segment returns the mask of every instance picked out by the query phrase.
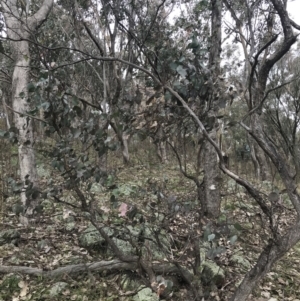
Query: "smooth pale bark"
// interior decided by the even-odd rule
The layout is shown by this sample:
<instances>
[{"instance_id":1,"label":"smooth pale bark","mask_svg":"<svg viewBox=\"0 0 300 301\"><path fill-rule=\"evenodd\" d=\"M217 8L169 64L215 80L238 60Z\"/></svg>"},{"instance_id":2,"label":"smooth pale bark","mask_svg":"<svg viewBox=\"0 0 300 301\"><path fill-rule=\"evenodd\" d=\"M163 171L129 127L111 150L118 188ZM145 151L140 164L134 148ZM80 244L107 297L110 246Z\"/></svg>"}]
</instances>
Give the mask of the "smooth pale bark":
<instances>
[{"instance_id":1,"label":"smooth pale bark","mask_svg":"<svg viewBox=\"0 0 300 301\"><path fill-rule=\"evenodd\" d=\"M28 41L32 35L47 17L53 5L53 0L45 0L39 10L33 15L29 17L20 17L18 4L18 0L7 0L2 3L7 30L7 37L10 41L11 48L15 65L12 80L12 103L14 111L20 113L29 111L30 107L27 100L28 96L28 89L30 65L30 58L29 43ZM14 119L15 125L19 132L18 150L20 170L20 176L25 186L25 180L27 179L32 182L34 186L37 186L37 175L35 157L35 153L33 147L34 142L33 135L33 127L31 119L14 112ZM24 192L21 197L23 204L26 204L26 197Z\"/></svg>"}]
</instances>

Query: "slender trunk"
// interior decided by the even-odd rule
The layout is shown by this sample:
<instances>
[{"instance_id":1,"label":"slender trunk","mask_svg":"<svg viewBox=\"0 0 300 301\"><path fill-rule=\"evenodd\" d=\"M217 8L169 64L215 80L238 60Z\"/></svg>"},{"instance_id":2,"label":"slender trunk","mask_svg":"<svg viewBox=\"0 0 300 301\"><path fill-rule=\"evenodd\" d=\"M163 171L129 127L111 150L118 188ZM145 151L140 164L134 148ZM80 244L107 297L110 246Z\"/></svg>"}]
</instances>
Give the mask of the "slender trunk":
<instances>
[{"instance_id":1,"label":"slender trunk","mask_svg":"<svg viewBox=\"0 0 300 301\"><path fill-rule=\"evenodd\" d=\"M204 161L203 165L204 169L204 193L205 199L204 204L206 205L202 209L205 215L216 217L220 214L220 192L218 179L220 178L220 170L219 170L217 154L213 146L208 141L204 141ZM213 81L217 82L220 71L221 41L222 4L222 0L211 0L212 9L211 24L211 50L209 60L209 64L212 71ZM213 118L214 122L210 135L213 140L218 143L216 134L217 120L215 116L218 109L216 108L217 94L211 86L210 101L212 101L211 110L209 114L209 118Z\"/></svg>"},{"instance_id":2,"label":"slender trunk","mask_svg":"<svg viewBox=\"0 0 300 301\"><path fill-rule=\"evenodd\" d=\"M249 143L251 159L254 167L255 177L256 179L260 179L261 172L260 170L260 166L256 156L256 153L254 149L254 143L255 143L251 137L249 135L248 137L248 143Z\"/></svg>"},{"instance_id":3,"label":"slender trunk","mask_svg":"<svg viewBox=\"0 0 300 301\"><path fill-rule=\"evenodd\" d=\"M260 174L258 175L258 179L264 181L268 179L270 179L270 172L267 159L262 149L258 146L256 142L255 141L253 146L255 154L257 161L259 165Z\"/></svg>"},{"instance_id":4,"label":"slender trunk","mask_svg":"<svg viewBox=\"0 0 300 301\"><path fill-rule=\"evenodd\" d=\"M5 116L7 129L10 129L11 125L12 117L11 110L10 112L7 108L7 101L6 103L7 94L5 93L3 93L2 98L3 105Z\"/></svg>"},{"instance_id":5,"label":"slender trunk","mask_svg":"<svg viewBox=\"0 0 300 301\"><path fill-rule=\"evenodd\" d=\"M204 161L203 165L204 171L204 191L203 195L205 198L205 202L201 205L205 208L202 208L204 215L211 217L218 217L220 212L220 194L219 181L220 173L218 159L217 154L213 146L205 140L204 151ZM211 137L215 142L216 138L216 131L212 130L210 134Z\"/></svg>"},{"instance_id":6,"label":"slender trunk","mask_svg":"<svg viewBox=\"0 0 300 301\"><path fill-rule=\"evenodd\" d=\"M125 164L128 164L130 160L129 151L128 145L129 135L127 135L127 134L123 132L122 135L122 142L121 140L122 146L122 150L123 160Z\"/></svg>"},{"instance_id":7,"label":"slender trunk","mask_svg":"<svg viewBox=\"0 0 300 301\"><path fill-rule=\"evenodd\" d=\"M160 151L162 159L162 163L167 163L168 159L167 160L167 155L166 142L164 141L162 141L159 143L160 147Z\"/></svg>"},{"instance_id":8,"label":"slender trunk","mask_svg":"<svg viewBox=\"0 0 300 301\"><path fill-rule=\"evenodd\" d=\"M291 228L289 229L287 233L275 242L271 241L264 249L257 261L256 265L248 272L230 300L231 301L246 301L248 297L253 290L258 284L259 281L269 272L270 272L274 264L281 258L299 241L300 237L300 231L299 233L300 224L299 219L296 224Z\"/></svg>"},{"instance_id":9,"label":"slender trunk","mask_svg":"<svg viewBox=\"0 0 300 301\"><path fill-rule=\"evenodd\" d=\"M165 163L167 162L167 156L166 145L166 141L164 141L164 131L162 126L160 126L157 131L156 133L157 141L154 142L155 144L157 156L159 157L160 162L164 164Z\"/></svg>"},{"instance_id":10,"label":"slender trunk","mask_svg":"<svg viewBox=\"0 0 300 301\"><path fill-rule=\"evenodd\" d=\"M19 132L18 141L18 152L20 168L20 176L22 181L29 180L35 186L37 186L37 176L35 154L33 147L34 144L32 119L14 112L14 117L15 125ZM27 88L29 80L29 69L30 59L29 46L27 41L23 41L21 42L17 42L13 44L14 46L16 62L12 79L12 88L13 108L15 112L26 112L30 110L29 104L27 100L28 98L28 92ZM25 193L21 193L21 200L24 205L26 202L26 197Z\"/></svg>"},{"instance_id":11,"label":"slender trunk","mask_svg":"<svg viewBox=\"0 0 300 301\"><path fill-rule=\"evenodd\" d=\"M156 151L158 157L161 163L163 163L163 164L167 162L167 157L166 142L162 141L159 141L155 143Z\"/></svg>"}]
</instances>

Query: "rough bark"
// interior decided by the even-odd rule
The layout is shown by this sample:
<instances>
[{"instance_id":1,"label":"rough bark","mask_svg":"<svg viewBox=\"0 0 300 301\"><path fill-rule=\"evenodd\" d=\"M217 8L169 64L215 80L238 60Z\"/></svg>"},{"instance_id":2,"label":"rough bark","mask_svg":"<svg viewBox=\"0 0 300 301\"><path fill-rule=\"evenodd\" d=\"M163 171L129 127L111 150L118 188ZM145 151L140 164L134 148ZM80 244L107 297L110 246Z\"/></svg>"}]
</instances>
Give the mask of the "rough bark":
<instances>
[{"instance_id":1,"label":"rough bark","mask_svg":"<svg viewBox=\"0 0 300 301\"><path fill-rule=\"evenodd\" d=\"M30 275L40 277L50 278L54 278L59 277L65 275L76 275L89 272L118 271L116 272L127 270L131 271L136 270L139 266L138 261L132 262L125 262L118 259L114 259L116 260L93 262L87 263L82 264L70 265L62 267L49 271L44 271L43 269L21 266L0 266L0 273L4 274L7 273L17 273L25 275ZM172 264L153 264L153 270L158 274L176 274L179 276L183 276L187 281L191 282L193 279L193 275L188 271L181 267L179 268Z\"/></svg>"},{"instance_id":2,"label":"rough bark","mask_svg":"<svg viewBox=\"0 0 300 301\"><path fill-rule=\"evenodd\" d=\"M167 153L166 142L164 141L160 141L159 143L158 141L157 148L157 152L160 159L161 163L167 163L168 159L167 158Z\"/></svg>"},{"instance_id":3,"label":"rough bark","mask_svg":"<svg viewBox=\"0 0 300 301\"><path fill-rule=\"evenodd\" d=\"M217 153L214 148L210 143L206 141L204 147L204 160L203 164L204 174L204 191L203 195L205 199L205 202L201 202L203 207L202 209L205 216L212 217L218 217L220 210L220 194L219 183L218 179L220 178L220 172ZM216 142L216 131L212 130L210 133L210 137Z\"/></svg>"},{"instance_id":4,"label":"rough bark","mask_svg":"<svg viewBox=\"0 0 300 301\"><path fill-rule=\"evenodd\" d=\"M7 129L10 129L11 125L11 121L13 120L12 116L12 112L8 110L8 105L6 99L8 99L7 93L5 92L3 92L2 95L2 99L3 107L5 115Z\"/></svg>"},{"instance_id":5,"label":"rough bark","mask_svg":"<svg viewBox=\"0 0 300 301\"><path fill-rule=\"evenodd\" d=\"M129 140L129 135L124 132L121 134L122 136L121 142L122 148L123 162L126 164L128 164L130 160L129 152L129 148L128 144Z\"/></svg>"},{"instance_id":6,"label":"rough bark","mask_svg":"<svg viewBox=\"0 0 300 301\"><path fill-rule=\"evenodd\" d=\"M18 4L18 0L7 0L2 3L4 11L4 16L7 28L7 38L12 42L10 43L15 64L12 79L12 103L14 111L24 113L30 109L28 101L28 89L30 65L30 58L29 43L28 41L32 35L47 17L53 5L53 0L45 0L39 10L33 15L29 17L20 17ZM35 186L37 186L37 175L35 157L35 153L33 149L34 140L32 120L26 116L14 113L14 117L15 125L19 132L18 150L20 170L20 176L25 186L25 180L29 180ZM21 196L23 204L26 204L26 197L24 192Z\"/></svg>"},{"instance_id":7,"label":"rough bark","mask_svg":"<svg viewBox=\"0 0 300 301\"><path fill-rule=\"evenodd\" d=\"M273 237L260 256L255 266L246 274L244 279L230 300L233 301L246 301L249 295L258 283L271 269L276 262L291 248L300 240L300 197L297 191L297 185L293 177L290 173L287 163L273 145L265 139L260 123L256 120L261 117L257 113L253 117L252 125L256 125L252 129L245 126L244 127L256 141L273 163L277 170L280 176L295 210L297 214L297 220L293 226L282 235L279 235L274 228ZM184 107L194 119L205 137L214 147L219 157L221 170L234 180L240 185L244 187L248 192L256 201L264 213L269 219L272 226L272 216L270 208L266 204L265 199L257 189L244 179L238 176L226 168L220 148L210 136L199 119L186 103L172 88L165 86L165 88L181 102Z\"/></svg>"},{"instance_id":8,"label":"rough bark","mask_svg":"<svg viewBox=\"0 0 300 301\"><path fill-rule=\"evenodd\" d=\"M269 179L270 181L270 170L268 164L268 162L262 149L258 146L256 142L253 142L253 150L255 154L255 157L257 161L258 165L257 175L257 179L264 181Z\"/></svg>"},{"instance_id":9,"label":"rough bark","mask_svg":"<svg viewBox=\"0 0 300 301\"><path fill-rule=\"evenodd\" d=\"M158 130L156 132L157 141L154 141L157 155L161 163L167 163L167 156L166 141L164 141L164 131L162 126L159 126Z\"/></svg>"},{"instance_id":10,"label":"rough bark","mask_svg":"<svg viewBox=\"0 0 300 301\"><path fill-rule=\"evenodd\" d=\"M279 13L284 34L284 39L270 57L266 58L260 67L257 73L257 84L255 84L255 97L249 99L255 105L251 112L250 127L243 124L243 126L257 143L272 162L277 170L285 187L290 200L297 214L297 219L293 226L282 235L279 234L276 227L272 227L272 211L267 205L260 192L252 185L248 182L227 169L224 163L221 150L213 139L208 134L200 120L181 97L169 87L165 88L180 101L197 123L206 139L213 145L218 154L222 171L232 178L239 184L245 187L248 192L256 201L269 219L273 236L264 250L261 254L255 266L246 274L244 279L230 300L233 301L246 301L249 295L258 283L281 257L300 240L300 197L297 191L297 185L288 165L271 141L266 138L263 130L261 114L263 110L259 110L265 98L266 85L269 72L274 65L284 54L288 52L291 46L296 42L296 38L289 23L288 15L282 4L279 0L271 0L275 9ZM253 64L252 68L257 68L257 62ZM261 51L259 50L256 56L256 61ZM252 76L256 73L253 71Z\"/></svg>"},{"instance_id":11,"label":"rough bark","mask_svg":"<svg viewBox=\"0 0 300 301\"><path fill-rule=\"evenodd\" d=\"M270 57L265 59L258 69L257 76L257 80L255 85L253 85L254 89L253 99L250 98L254 108L258 108L254 112L250 119L250 128L245 127L263 151L270 159L276 168L279 174L297 214L297 220L291 228L283 235L279 235L275 229L273 229L273 239L271 239L260 256L256 264L247 274L231 299L231 301L246 301L249 295L257 284L260 279L266 275L271 269L276 261L277 261L291 248L300 240L300 197L297 191L297 184L290 172L291 169L273 144L266 138L263 130L261 114L262 114L262 104L265 98L266 85L269 73L273 66L278 61L289 51L291 46L296 42L296 37L293 33L291 24L286 9L280 0L271 0L274 7L280 18L284 36L283 40ZM263 51L259 50L255 57L255 62L252 68L256 67L259 55ZM254 68L250 74L254 75Z\"/></svg>"},{"instance_id":12,"label":"rough bark","mask_svg":"<svg viewBox=\"0 0 300 301\"><path fill-rule=\"evenodd\" d=\"M202 209L205 215L213 217L217 217L220 212L220 193L218 181L220 177L220 171L218 167L218 161L217 154L213 146L207 141L205 140L203 161L204 175L204 194L205 200L201 202L206 205ZM222 6L222 2L219 0L212 0L211 3L212 12L211 19L211 47L209 60L209 64L212 71L213 81L214 83L220 74L221 39ZM217 120L215 117L216 113L215 103L217 99L217 97L213 87L212 86L210 95L211 107L210 118L215 118L215 125L210 134L211 138L216 142L217 141L216 132Z\"/></svg>"},{"instance_id":13,"label":"rough bark","mask_svg":"<svg viewBox=\"0 0 300 301\"><path fill-rule=\"evenodd\" d=\"M276 262L281 258L299 241L300 237L300 225L299 221L290 229L286 235L280 237L280 240L275 242L271 241L265 248L258 259L256 265L247 273L242 282L239 286L234 295L231 299L231 301L242 301L247 300L248 297L261 278L265 276L271 269Z\"/></svg>"},{"instance_id":14,"label":"rough bark","mask_svg":"<svg viewBox=\"0 0 300 301\"><path fill-rule=\"evenodd\" d=\"M260 170L260 166L258 160L256 156L256 153L254 149L254 143L253 139L249 138L248 141L249 141L250 151L251 159L253 163L255 175L256 179L260 179L261 172Z\"/></svg>"},{"instance_id":15,"label":"rough bark","mask_svg":"<svg viewBox=\"0 0 300 301\"><path fill-rule=\"evenodd\" d=\"M273 144L265 138L261 125L259 106L255 106L248 115L251 115L251 128L241 123L243 126L259 145L275 166L285 187L291 202L293 205L298 217L296 223L282 236L278 235L274 230L274 244L269 243L268 247L261 255L257 265L261 268L254 267L245 277L244 281L238 288L231 300L238 301L246 301L249 294L265 274L269 272L275 262L289 249L294 246L295 243L299 241L300 225L299 219L300 213L300 197L297 191L297 185L294 178L290 173L287 163L282 157ZM271 211L261 193L252 185L249 182L235 174L225 166L222 153L217 143L209 135L203 124L195 113L181 96L168 85L161 83L160 79L144 68L127 61L118 58L102 57L98 60L107 61L114 60L132 66L150 76L155 82L159 84L173 96L180 101L182 105L188 112L195 121L205 138L214 146L219 158L221 170L233 179L240 185L246 188L249 194L254 198L270 221L272 221L272 216ZM279 46L260 66L259 72L253 71L252 76L257 73L259 85L259 91L257 101L258 105L261 105L265 99L265 90L269 72L274 65L290 48L296 41L296 36L293 34L291 26L284 27L284 38ZM287 12L282 12L283 8L282 3L278 0L271 0L282 21L283 28L289 20ZM252 68L258 67L257 57L261 51L255 57ZM270 260L265 254L271 254Z\"/></svg>"}]
</instances>

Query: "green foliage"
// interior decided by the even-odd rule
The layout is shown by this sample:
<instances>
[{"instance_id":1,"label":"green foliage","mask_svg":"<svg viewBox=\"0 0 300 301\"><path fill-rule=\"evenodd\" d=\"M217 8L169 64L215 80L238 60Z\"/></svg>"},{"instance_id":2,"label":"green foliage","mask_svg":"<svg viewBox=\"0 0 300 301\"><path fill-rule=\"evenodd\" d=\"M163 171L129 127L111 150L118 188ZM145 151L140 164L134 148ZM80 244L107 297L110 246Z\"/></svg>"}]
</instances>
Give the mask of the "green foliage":
<instances>
[{"instance_id":1,"label":"green foliage","mask_svg":"<svg viewBox=\"0 0 300 301\"><path fill-rule=\"evenodd\" d=\"M6 131L1 130L0 133L0 137L3 138L7 139L11 142L9 143L16 144L18 141L18 130L16 128L12 126L13 127L11 127Z\"/></svg>"},{"instance_id":2,"label":"green foliage","mask_svg":"<svg viewBox=\"0 0 300 301\"><path fill-rule=\"evenodd\" d=\"M27 176L25 181L27 199L50 198L47 213L58 208L52 202L53 196L60 206L74 207L74 216L68 211L60 215L59 222L69 223L62 228L69 233L82 231L82 225L90 219L99 224L116 246L127 255L137 255L140 261L152 264L152 259L177 264L188 271L192 270L196 279L203 266L196 267L199 258L192 257L199 248L211 262L224 259L227 250L233 249L244 238L239 234L246 229L243 225L257 226L258 222L244 221L251 210L259 210L253 205L243 201L249 197L231 180L221 188L230 195L226 208L233 216L227 219L227 211L216 221L208 221L204 227L198 202L202 198L193 194L202 176L199 166L195 167L195 158L200 160L203 141L197 125L178 100L163 86L169 85L185 100L208 130L216 126L216 117L208 114L213 105L214 99L225 112L216 127L225 145L227 141L236 165L251 160L251 141L239 124L251 106L243 100L228 106L225 93L212 78L213 67L209 61L212 47L211 30L211 1L187 1L190 9L182 11L182 15L169 22L166 16L174 1L163 1L159 7L155 1L106 1L102 3L91 0L67 1L56 1L55 14L51 14L35 36L35 43L30 44L31 56L30 80L27 87L30 110L23 115L27 121L33 116L37 140L41 140L43 161L50 169L43 173L44 178L40 190L35 189ZM287 64L282 66L278 65L270 76L268 84L272 92L268 94L264 106L265 133L282 154L294 158L296 169L298 165L299 126L299 80L287 86L272 90L276 86L282 84L287 76L286 68L295 75L299 72ZM193 185L187 188L180 183L169 190L162 186L148 187L141 179L138 171L131 172L128 165L125 170L126 178L135 177L121 181L115 174L120 174L118 157L113 153L125 148L122 138L127 137L140 137L141 166L148 164L157 167L157 161L146 162L147 138L151 138L157 146L167 141L176 146L185 174L194 179ZM103 254L111 259L115 255L107 239L93 226L80 233L87 235L80 241L81 245L88 248L92 246L94 254L102 248ZM266 14L273 15L273 8L269 11L267 2L262 2L253 8L258 21L257 41L248 48L264 45L268 38ZM221 72L230 74L228 81L237 81L245 77L235 60L239 47L226 47L226 60ZM241 2L229 1L243 25L246 21L246 6ZM13 126L6 130L0 130L0 136L18 144L18 130ZM20 194L25 184L9 175L8 180L12 193ZM158 284L172 290L174 283L164 275L157 275L156 280ZM273 188L274 184L269 181L258 184L263 195ZM12 295L15 288L14 283L2 281L0 290L5 287ZM13 207L14 214L19 215L25 211L17 202ZM5 43L0 40L0 52L7 51ZM240 214L248 213L237 222L236 211ZM171 197L175 190L179 193L177 200ZM153 292L146 290L145 294L153 298ZM262 213L255 212L250 215L254 218ZM299 63L296 59L290 58L295 66ZM27 93L21 92L19 96L23 99ZM227 28L225 33L232 34L231 29ZM234 202L234 198L239 198L239 205ZM143 122L137 122L139 116L143 118ZM222 278L217 285L224 285ZM287 105L282 107L282 98ZM237 43L237 36L232 43ZM139 106L143 100L144 107ZM37 125L42 118L41 126Z\"/></svg>"},{"instance_id":3,"label":"green foliage","mask_svg":"<svg viewBox=\"0 0 300 301\"><path fill-rule=\"evenodd\" d=\"M22 182L18 181L16 181L12 178L8 178L7 183L8 181L8 183L11 187L14 193L15 192L21 192L21 190L23 187L24 186Z\"/></svg>"},{"instance_id":4,"label":"green foliage","mask_svg":"<svg viewBox=\"0 0 300 301\"><path fill-rule=\"evenodd\" d=\"M19 277L14 275L10 275L10 276L5 277L1 283L0 284L0 296L4 301L9 300L11 300L11 298L14 294L19 292L20 290L19 286L18 285L20 281L20 279Z\"/></svg>"}]
</instances>

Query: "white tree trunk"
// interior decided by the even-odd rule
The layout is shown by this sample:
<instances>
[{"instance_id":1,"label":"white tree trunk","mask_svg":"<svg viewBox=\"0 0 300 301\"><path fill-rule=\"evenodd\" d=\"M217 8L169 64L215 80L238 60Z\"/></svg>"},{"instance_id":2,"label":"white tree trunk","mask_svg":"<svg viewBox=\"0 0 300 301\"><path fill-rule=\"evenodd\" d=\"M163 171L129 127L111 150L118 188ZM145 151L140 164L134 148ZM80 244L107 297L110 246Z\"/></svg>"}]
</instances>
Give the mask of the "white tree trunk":
<instances>
[{"instance_id":1,"label":"white tree trunk","mask_svg":"<svg viewBox=\"0 0 300 301\"><path fill-rule=\"evenodd\" d=\"M15 113L14 116L15 125L19 132L18 141L18 150L20 169L20 176L22 180L28 179L35 186L37 186L37 176L35 160L35 153L33 147L34 142L33 137L33 133L32 120L19 114ZM29 49L27 40L20 42L15 42L13 47L17 47L17 59L13 74L12 90L13 104L13 109L17 112L25 112L30 110L28 101L27 103L28 93L27 88L29 80ZM26 199L25 193L22 193L22 201L25 205Z\"/></svg>"},{"instance_id":2,"label":"white tree trunk","mask_svg":"<svg viewBox=\"0 0 300 301\"><path fill-rule=\"evenodd\" d=\"M53 0L45 0L40 8L35 14L30 17L25 18L21 18L19 14L18 0L4 0L2 4L4 10L4 14L7 30L7 37L11 42L11 48L15 65L12 80L12 105L13 103L15 125L19 132L18 150L21 180L24 182L24 186L26 186L25 182L26 178L36 186L38 181L37 176L35 157L35 153L33 147L34 142L32 120L19 114L28 111L30 108L27 100L28 96L28 89L30 65L30 61L29 40L31 36L47 17L53 5ZM23 192L21 197L24 205L27 202L25 194Z\"/></svg>"}]
</instances>

